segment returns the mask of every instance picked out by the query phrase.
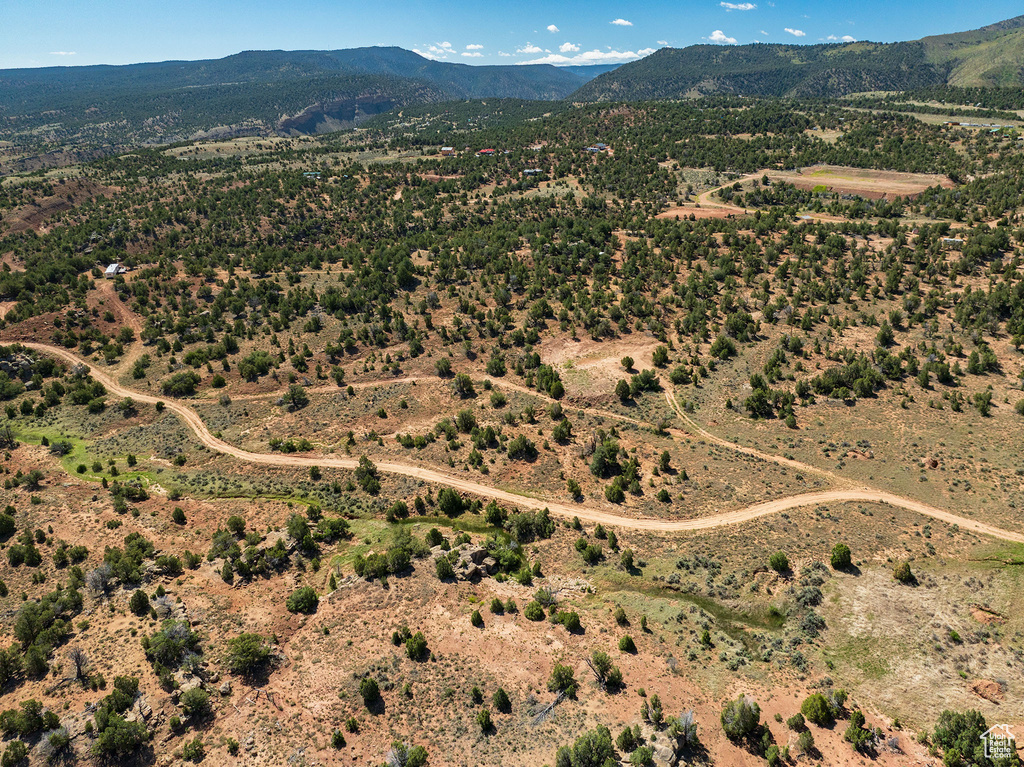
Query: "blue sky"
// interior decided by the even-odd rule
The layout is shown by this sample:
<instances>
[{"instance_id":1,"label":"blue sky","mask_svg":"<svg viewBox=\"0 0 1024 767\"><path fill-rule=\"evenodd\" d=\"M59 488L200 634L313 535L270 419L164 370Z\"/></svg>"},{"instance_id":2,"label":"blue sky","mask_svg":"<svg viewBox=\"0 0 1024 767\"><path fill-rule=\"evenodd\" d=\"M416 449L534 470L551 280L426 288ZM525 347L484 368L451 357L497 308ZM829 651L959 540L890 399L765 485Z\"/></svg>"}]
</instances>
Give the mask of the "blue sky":
<instances>
[{"instance_id":1,"label":"blue sky","mask_svg":"<svg viewBox=\"0 0 1024 767\"><path fill-rule=\"evenodd\" d=\"M7 0L0 0L0 68L215 58L251 49L333 49L372 45L397 45L437 59L470 64L509 64L541 61L558 64L614 63L636 59L664 45L678 47L707 42L726 44L760 42L814 43L858 38L887 42L975 28L1024 13L1023 0L845 0L791 0L723 2L719 0L646 0L642 3L602 0L537 0L478 2L467 0L380 0L376 2L341 0Z\"/></svg>"}]
</instances>

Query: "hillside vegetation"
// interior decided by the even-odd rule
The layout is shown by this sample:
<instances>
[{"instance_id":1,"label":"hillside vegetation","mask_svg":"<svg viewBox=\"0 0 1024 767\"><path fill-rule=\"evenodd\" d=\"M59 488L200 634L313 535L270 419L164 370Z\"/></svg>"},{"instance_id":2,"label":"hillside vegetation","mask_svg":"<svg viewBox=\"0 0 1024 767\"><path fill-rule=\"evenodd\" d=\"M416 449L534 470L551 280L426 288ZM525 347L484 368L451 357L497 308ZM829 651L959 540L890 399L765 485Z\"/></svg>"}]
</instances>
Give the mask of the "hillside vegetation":
<instances>
[{"instance_id":1,"label":"hillside vegetation","mask_svg":"<svg viewBox=\"0 0 1024 767\"><path fill-rule=\"evenodd\" d=\"M232 128L234 134L313 133L353 126L368 116L402 105L485 97L550 100L563 98L606 67L562 69L551 66L475 66L432 61L404 49L379 47L329 51L248 51L214 61L175 61L117 66L56 67L0 71L0 112L6 119L2 133L24 133L39 129L56 132L65 145L85 131L89 141L170 143L213 128Z\"/></svg>"},{"instance_id":2,"label":"hillside vegetation","mask_svg":"<svg viewBox=\"0 0 1024 767\"><path fill-rule=\"evenodd\" d=\"M1024 417L1024 144L1017 129L978 128L850 102L717 96L678 102L576 104L498 99L412 106L324 136L208 139L135 149L54 170L10 174L0 185L0 711L4 767L58 763L463 765L834 765L998 767L976 747L990 723L1021 724L1024 618L1018 609L1024 518L1020 435ZM940 87L955 108L1007 109L1020 94Z\"/></svg>"},{"instance_id":3,"label":"hillside vegetation","mask_svg":"<svg viewBox=\"0 0 1024 767\"><path fill-rule=\"evenodd\" d=\"M888 44L861 42L815 45L754 44L739 46L698 45L682 49L662 49L648 57L598 77L573 94L572 99L586 101L671 99L716 93L784 97L837 97L852 93L876 91L904 91L942 85L962 87L1024 87L1024 16L979 30Z\"/></svg>"}]
</instances>

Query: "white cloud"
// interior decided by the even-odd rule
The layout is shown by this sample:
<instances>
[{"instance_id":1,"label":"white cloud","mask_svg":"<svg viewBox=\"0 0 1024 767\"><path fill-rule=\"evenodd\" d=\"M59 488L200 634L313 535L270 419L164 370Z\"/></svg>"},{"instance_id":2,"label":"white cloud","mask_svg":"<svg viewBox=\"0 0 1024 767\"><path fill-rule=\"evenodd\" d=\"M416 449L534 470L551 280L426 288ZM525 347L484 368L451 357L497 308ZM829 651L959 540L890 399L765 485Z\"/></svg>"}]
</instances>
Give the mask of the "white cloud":
<instances>
[{"instance_id":1,"label":"white cloud","mask_svg":"<svg viewBox=\"0 0 1024 767\"><path fill-rule=\"evenodd\" d=\"M478 44L470 44L466 46L466 50L470 51L477 50L482 50L485 46Z\"/></svg>"},{"instance_id":2,"label":"white cloud","mask_svg":"<svg viewBox=\"0 0 1024 767\"><path fill-rule=\"evenodd\" d=\"M499 51L498 54L501 57L510 57L513 55L511 54L503 51Z\"/></svg>"},{"instance_id":3,"label":"white cloud","mask_svg":"<svg viewBox=\"0 0 1024 767\"><path fill-rule=\"evenodd\" d=\"M711 42L721 44L737 44L737 39L726 35L722 30L715 30L707 39Z\"/></svg>"},{"instance_id":4,"label":"white cloud","mask_svg":"<svg viewBox=\"0 0 1024 767\"><path fill-rule=\"evenodd\" d=\"M542 53L546 52L542 47L536 46L529 42L527 42L525 46L521 48L516 49L516 53L527 54L533 54Z\"/></svg>"},{"instance_id":5,"label":"white cloud","mask_svg":"<svg viewBox=\"0 0 1024 767\"><path fill-rule=\"evenodd\" d=\"M656 49L650 48L645 48L637 51L624 51L610 50L602 51L597 49L583 52L570 56L559 54L550 54L540 58L517 63L527 64L580 65L608 63L623 63L641 58L654 53Z\"/></svg>"},{"instance_id":6,"label":"white cloud","mask_svg":"<svg viewBox=\"0 0 1024 767\"><path fill-rule=\"evenodd\" d=\"M757 4L748 2L739 3L724 2L720 2L720 6L728 11L736 10L741 11L747 11L757 9Z\"/></svg>"},{"instance_id":7,"label":"white cloud","mask_svg":"<svg viewBox=\"0 0 1024 767\"><path fill-rule=\"evenodd\" d=\"M569 42L565 42L559 46L559 51L562 53L578 52L580 50L580 46Z\"/></svg>"},{"instance_id":8,"label":"white cloud","mask_svg":"<svg viewBox=\"0 0 1024 767\"><path fill-rule=\"evenodd\" d=\"M856 42L856 38L852 36L848 35L845 35L840 38L844 42Z\"/></svg>"},{"instance_id":9,"label":"white cloud","mask_svg":"<svg viewBox=\"0 0 1024 767\"><path fill-rule=\"evenodd\" d=\"M657 44L663 46L667 46L669 45L668 41L663 40L659 40L658 39Z\"/></svg>"},{"instance_id":10,"label":"white cloud","mask_svg":"<svg viewBox=\"0 0 1024 767\"><path fill-rule=\"evenodd\" d=\"M790 28L785 28L784 31L796 37L805 37L806 33L802 30Z\"/></svg>"},{"instance_id":11,"label":"white cloud","mask_svg":"<svg viewBox=\"0 0 1024 767\"><path fill-rule=\"evenodd\" d=\"M553 24L549 24L546 28L548 32L553 33L557 33L560 31L558 27Z\"/></svg>"},{"instance_id":12,"label":"white cloud","mask_svg":"<svg viewBox=\"0 0 1024 767\"><path fill-rule=\"evenodd\" d=\"M460 56L467 57L477 58L483 56L483 54L474 50L473 52L462 52Z\"/></svg>"},{"instance_id":13,"label":"white cloud","mask_svg":"<svg viewBox=\"0 0 1024 767\"><path fill-rule=\"evenodd\" d=\"M74 51L55 51L49 53L49 55L58 56L73 56L78 54Z\"/></svg>"},{"instance_id":14,"label":"white cloud","mask_svg":"<svg viewBox=\"0 0 1024 767\"><path fill-rule=\"evenodd\" d=\"M762 30L760 32L761 35L766 37L770 35L766 32L767 31Z\"/></svg>"},{"instance_id":15,"label":"white cloud","mask_svg":"<svg viewBox=\"0 0 1024 767\"><path fill-rule=\"evenodd\" d=\"M429 45L424 49L413 48L413 51L419 55L432 60L440 60L455 54L454 48L450 42L445 41Z\"/></svg>"},{"instance_id":16,"label":"white cloud","mask_svg":"<svg viewBox=\"0 0 1024 767\"><path fill-rule=\"evenodd\" d=\"M622 18L618 18L610 22L613 25L630 27L633 26L633 23L629 21Z\"/></svg>"}]
</instances>

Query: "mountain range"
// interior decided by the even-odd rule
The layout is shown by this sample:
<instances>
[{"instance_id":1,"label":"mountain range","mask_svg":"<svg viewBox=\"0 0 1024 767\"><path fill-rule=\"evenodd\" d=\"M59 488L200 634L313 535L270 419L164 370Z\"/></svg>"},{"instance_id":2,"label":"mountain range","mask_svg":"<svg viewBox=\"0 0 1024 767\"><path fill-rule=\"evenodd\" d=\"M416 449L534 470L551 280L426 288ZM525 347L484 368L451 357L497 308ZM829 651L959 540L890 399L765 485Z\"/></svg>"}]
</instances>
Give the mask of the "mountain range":
<instances>
[{"instance_id":1,"label":"mountain range","mask_svg":"<svg viewBox=\"0 0 1024 767\"><path fill-rule=\"evenodd\" d=\"M810 45L754 44L738 46L700 45L682 49L664 48L639 61L629 63L582 86L571 98L578 101L597 101L677 99L716 93L779 97L836 97L859 92L882 91L904 91L943 85L963 87L1021 87L1024 83L1024 15L977 30L924 38L920 40L887 44L867 42Z\"/></svg>"},{"instance_id":2,"label":"mountain range","mask_svg":"<svg viewBox=\"0 0 1024 767\"><path fill-rule=\"evenodd\" d=\"M402 105L495 97L531 100L559 100L571 94L588 80L613 68L609 66L559 68L549 65L507 66L478 66L434 61L398 47L372 47L330 51L247 51L217 60L175 61L114 66L53 67L33 69L0 70L0 115L10 126L23 129L58 123L67 131L86 125L135 126L143 138L168 141L225 126L288 133L311 133L351 126L367 117Z\"/></svg>"},{"instance_id":3,"label":"mountain range","mask_svg":"<svg viewBox=\"0 0 1024 767\"><path fill-rule=\"evenodd\" d=\"M779 97L835 97L864 91L903 91L938 86L1024 87L1024 15L977 30L887 44L867 42L809 45L754 44L739 46L698 45L682 49L665 48L630 64L560 67L546 65L480 66L434 61L398 47L372 47L330 51L247 51L217 60L163 62L126 65L0 70L0 137L45 135L48 140L99 144L162 143L213 135L264 134L309 134L351 127L374 115L407 105L485 98L587 102L684 98L717 93Z\"/></svg>"}]
</instances>

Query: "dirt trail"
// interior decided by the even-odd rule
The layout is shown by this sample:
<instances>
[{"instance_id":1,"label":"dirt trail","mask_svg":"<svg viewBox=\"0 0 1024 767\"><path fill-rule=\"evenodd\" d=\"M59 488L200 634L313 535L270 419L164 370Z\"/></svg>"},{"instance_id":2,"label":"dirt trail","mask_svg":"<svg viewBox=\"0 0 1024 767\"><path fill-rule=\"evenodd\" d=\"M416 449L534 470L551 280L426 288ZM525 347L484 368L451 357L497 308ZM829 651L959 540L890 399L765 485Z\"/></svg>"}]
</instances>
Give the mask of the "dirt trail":
<instances>
[{"instance_id":1,"label":"dirt trail","mask_svg":"<svg viewBox=\"0 0 1024 767\"><path fill-rule=\"evenodd\" d=\"M510 504L539 510L547 507L552 514L623 528L659 532L698 531L745 522L790 509L819 504L850 501L877 502L909 510L974 532L1009 541L1024 543L1024 534L1003 530L947 512L920 502L868 487L856 487L791 496L704 518L672 521L629 517L606 512L583 505L559 503L507 491L434 470L403 463L379 462L376 467L382 472L402 475L452 487L463 492L494 499ZM235 447L213 436L199 416L185 404L125 388L107 374L63 348L26 341L23 345L61 358L73 364L86 364L95 379L115 395L132 398L139 402L152 404L163 402L166 408L179 415L204 445L213 450L254 464L280 466L354 469L358 464L356 459L255 453ZM704 431L683 414L671 392L666 392L669 401L684 420L704 438L747 454L802 470L823 474L834 480L839 479L830 473L804 464L735 445Z\"/></svg>"},{"instance_id":2,"label":"dirt trail","mask_svg":"<svg viewBox=\"0 0 1024 767\"><path fill-rule=\"evenodd\" d=\"M598 408L578 406L567 400L558 400L533 389L507 380L485 376L482 380L489 381L493 387L521 393L551 404L560 403L564 409L582 412L596 417L613 419L640 427L651 428L649 424L626 415ZM383 386L390 384L439 383L445 380L435 376L406 376L397 378L355 382L347 384L340 388L334 385L321 385L306 387L306 393L312 396L335 394L341 392L350 385L356 390ZM232 401L255 401L272 399L283 396L288 392L287 387L267 392L232 396ZM213 398L200 396L194 401L206 403L213 402ZM669 429L669 433L681 436L682 432Z\"/></svg>"},{"instance_id":3,"label":"dirt trail","mask_svg":"<svg viewBox=\"0 0 1024 767\"><path fill-rule=\"evenodd\" d=\"M117 292L113 282L105 280L97 282L97 291L103 297L106 307L112 311L120 322L131 328L137 336L143 331L143 324L139 317L126 306Z\"/></svg>"},{"instance_id":4,"label":"dirt trail","mask_svg":"<svg viewBox=\"0 0 1024 767\"><path fill-rule=\"evenodd\" d=\"M134 332L136 340L129 346L127 351L119 360L122 369L129 369L144 352L141 335L144 326L139 316L129 309L123 301L117 291L113 282L106 280L99 280L97 284L97 291L103 298L105 307L111 310L118 322L128 327Z\"/></svg>"},{"instance_id":5,"label":"dirt trail","mask_svg":"<svg viewBox=\"0 0 1024 767\"><path fill-rule=\"evenodd\" d=\"M764 175L765 171L761 171L756 173L748 174L713 189L706 191L698 196L698 201L701 207L710 208L716 208L730 211L738 215L745 215L749 213L747 209L716 199L712 197L723 189L738 183L742 185L750 180L759 179Z\"/></svg>"},{"instance_id":6,"label":"dirt trail","mask_svg":"<svg viewBox=\"0 0 1024 767\"><path fill-rule=\"evenodd\" d=\"M844 478L829 471L791 459L763 452L754 448L746 447L717 436L705 430L692 420L678 402L672 389L665 389L666 399L676 414L689 428L695 434L709 441L734 451L803 472L812 473L823 477L839 485L850 485L849 481Z\"/></svg>"}]
</instances>

